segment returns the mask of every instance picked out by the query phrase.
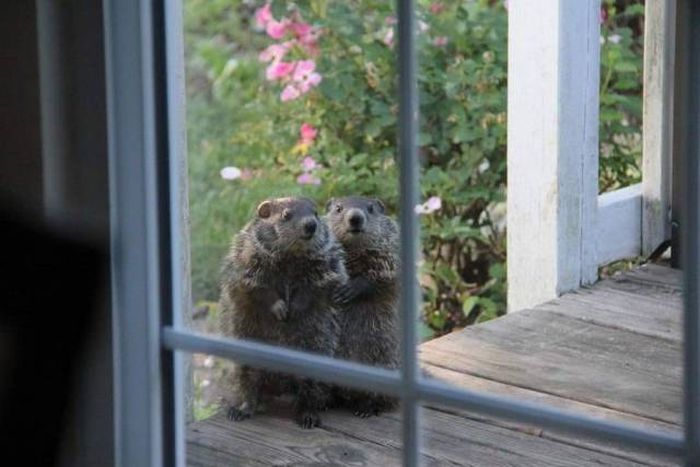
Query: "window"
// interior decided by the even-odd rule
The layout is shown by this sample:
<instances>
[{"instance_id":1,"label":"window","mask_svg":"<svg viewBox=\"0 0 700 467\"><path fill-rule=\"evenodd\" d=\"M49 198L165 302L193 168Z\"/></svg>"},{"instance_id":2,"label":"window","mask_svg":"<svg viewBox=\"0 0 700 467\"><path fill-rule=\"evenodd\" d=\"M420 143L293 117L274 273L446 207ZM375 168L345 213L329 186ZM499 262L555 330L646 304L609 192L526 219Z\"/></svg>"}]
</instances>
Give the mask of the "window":
<instances>
[{"instance_id":1,"label":"window","mask_svg":"<svg viewBox=\"0 0 700 467\"><path fill-rule=\"evenodd\" d=\"M604 421L579 414L468 390L420 378L417 371L415 316L419 299L416 288L404 285L401 297L403 367L398 373L256 343L203 337L184 330L181 322L182 250L179 213L183 210L181 193L183 116L182 97L182 45L178 38L182 27L180 2L144 2L130 0L109 2L106 10L110 130L110 184L112 205L114 297L117 375L117 464L122 465L184 465L183 359L183 352L205 353L334 382L396 394L402 398L404 465L419 464L420 426L419 402L446 405L635 444L684 455L689 465L700 465L700 408L698 332L700 241L697 207L700 203L698 188L698 69L697 52L689 65L691 93L689 97L687 191L685 265L686 295L685 333L686 435L660 433L625 424ZM400 83L400 170L402 258L402 284L409 285L415 278L417 223L413 210L418 200L416 67L413 34L416 21L413 0L398 1L398 56ZM700 44L700 7L694 3L689 7L690 49Z\"/></svg>"}]
</instances>

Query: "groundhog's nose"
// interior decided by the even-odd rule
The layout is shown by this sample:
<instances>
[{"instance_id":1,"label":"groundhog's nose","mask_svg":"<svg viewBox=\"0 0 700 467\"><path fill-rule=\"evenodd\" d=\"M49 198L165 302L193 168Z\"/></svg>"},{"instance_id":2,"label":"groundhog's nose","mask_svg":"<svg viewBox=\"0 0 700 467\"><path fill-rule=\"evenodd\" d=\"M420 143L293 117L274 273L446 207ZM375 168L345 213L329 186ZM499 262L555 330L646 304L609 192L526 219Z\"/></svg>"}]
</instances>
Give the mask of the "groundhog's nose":
<instances>
[{"instance_id":1,"label":"groundhog's nose","mask_svg":"<svg viewBox=\"0 0 700 467\"><path fill-rule=\"evenodd\" d=\"M313 236L317 229L317 222L315 219L311 218L312 219L308 219L303 222L303 227L305 235L307 238L311 238Z\"/></svg>"},{"instance_id":2,"label":"groundhog's nose","mask_svg":"<svg viewBox=\"0 0 700 467\"><path fill-rule=\"evenodd\" d=\"M365 217L361 210L357 209L351 209L348 214L348 222L350 226L351 230L358 231L364 229Z\"/></svg>"}]
</instances>

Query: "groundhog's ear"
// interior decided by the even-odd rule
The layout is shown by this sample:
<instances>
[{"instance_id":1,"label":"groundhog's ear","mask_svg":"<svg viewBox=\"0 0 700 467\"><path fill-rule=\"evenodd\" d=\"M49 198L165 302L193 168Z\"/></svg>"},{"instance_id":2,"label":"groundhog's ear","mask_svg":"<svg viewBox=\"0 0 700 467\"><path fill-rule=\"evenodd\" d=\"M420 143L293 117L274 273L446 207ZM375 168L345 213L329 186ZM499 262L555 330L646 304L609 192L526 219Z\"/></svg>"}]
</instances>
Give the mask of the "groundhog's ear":
<instances>
[{"instance_id":1,"label":"groundhog's ear","mask_svg":"<svg viewBox=\"0 0 700 467\"><path fill-rule=\"evenodd\" d=\"M257 208L257 213L259 217L263 219L267 218L271 215L272 209L272 205L271 201L267 200L259 204Z\"/></svg>"},{"instance_id":2,"label":"groundhog's ear","mask_svg":"<svg viewBox=\"0 0 700 467\"><path fill-rule=\"evenodd\" d=\"M327 213L330 212L330 211L332 207L335 202L335 198L330 198L327 202L325 206L325 209Z\"/></svg>"},{"instance_id":3,"label":"groundhog's ear","mask_svg":"<svg viewBox=\"0 0 700 467\"><path fill-rule=\"evenodd\" d=\"M380 199L376 198L375 201L378 207L380 212L383 214L385 213L385 206L383 202Z\"/></svg>"}]
</instances>

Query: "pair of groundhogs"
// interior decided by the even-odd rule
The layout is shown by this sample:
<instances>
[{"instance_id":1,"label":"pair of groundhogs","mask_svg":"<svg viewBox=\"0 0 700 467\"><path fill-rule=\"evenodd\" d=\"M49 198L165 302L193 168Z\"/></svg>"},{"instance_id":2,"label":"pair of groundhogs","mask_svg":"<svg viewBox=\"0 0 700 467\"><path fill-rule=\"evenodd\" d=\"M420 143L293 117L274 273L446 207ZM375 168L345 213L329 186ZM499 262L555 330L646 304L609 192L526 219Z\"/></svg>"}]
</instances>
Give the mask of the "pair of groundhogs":
<instances>
[{"instance_id":1,"label":"pair of groundhogs","mask_svg":"<svg viewBox=\"0 0 700 467\"><path fill-rule=\"evenodd\" d=\"M376 199L349 197L328 201L325 218L319 218L315 204L307 198L282 198L264 201L257 207L257 216L235 238L222 270L220 327L223 335L259 341L392 369L399 367L398 344L399 245L397 224L385 214L384 204ZM356 415L364 417L395 408L397 401L391 397L327 385L307 378L284 375L240 364L227 379L229 418L242 421L259 410L266 397L288 393L295 395L295 417L302 427L311 428L320 424L319 412L331 405L349 407Z\"/></svg>"}]
</instances>

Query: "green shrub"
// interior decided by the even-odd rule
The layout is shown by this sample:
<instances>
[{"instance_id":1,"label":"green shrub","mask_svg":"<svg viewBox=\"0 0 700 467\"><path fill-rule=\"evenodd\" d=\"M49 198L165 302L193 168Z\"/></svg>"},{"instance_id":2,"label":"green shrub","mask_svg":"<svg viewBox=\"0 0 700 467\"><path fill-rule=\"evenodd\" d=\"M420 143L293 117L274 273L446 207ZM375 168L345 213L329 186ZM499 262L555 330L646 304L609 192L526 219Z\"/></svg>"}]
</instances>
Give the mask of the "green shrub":
<instances>
[{"instance_id":1,"label":"green shrub","mask_svg":"<svg viewBox=\"0 0 700 467\"><path fill-rule=\"evenodd\" d=\"M332 196L358 194L381 197L393 213L398 203L396 152L397 86L392 1L373 0L273 2L270 13L276 22L285 18L296 25L283 38L273 39L257 28L255 13L264 4L241 0L186 0L189 165L191 185L192 260L195 299L216 299L219 262L232 235L253 215L255 205L265 197L302 194L323 203ZM422 208L422 255L420 279L424 295L425 338L500 315L505 310L505 237L507 13L501 1L419 1L419 60L421 192L425 203ZM641 65L639 36L627 23L640 15L632 6L621 15L608 4L602 55L601 138L604 156L601 160L601 187L612 188L639 179L639 76L634 73ZM267 64L258 55L269 46L295 40L281 61L294 64L314 62L316 75L307 74L304 81L295 81L288 66L274 69L283 79L266 79ZM219 170L230 165L236 180L223 180Z\"/></svg>"}]
</instances>

